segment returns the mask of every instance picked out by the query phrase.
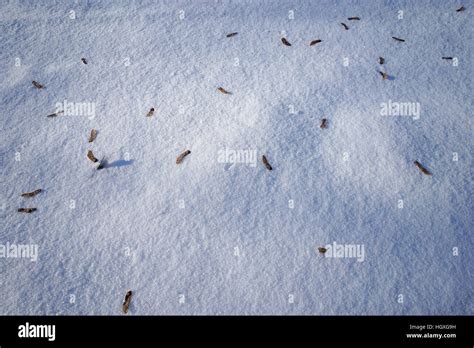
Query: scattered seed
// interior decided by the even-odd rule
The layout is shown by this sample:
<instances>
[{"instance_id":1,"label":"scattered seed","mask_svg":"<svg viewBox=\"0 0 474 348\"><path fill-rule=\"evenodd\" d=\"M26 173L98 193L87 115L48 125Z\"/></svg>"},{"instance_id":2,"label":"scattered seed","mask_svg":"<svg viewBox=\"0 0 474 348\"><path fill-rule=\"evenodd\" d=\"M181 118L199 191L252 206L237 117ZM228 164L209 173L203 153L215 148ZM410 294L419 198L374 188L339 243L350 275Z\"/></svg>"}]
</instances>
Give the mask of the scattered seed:
<instances>
[{"instance_id":1,"label":"scattered seed","mask_svg":"<svg viewBox=\"0 0 474 348\"><path fill-rule=\"evenodd\" d=\"M285 37L281 38L282 43L287 46L292 46L290 42L285 38L283 38Z\"/></svg>"},{"instance_id":2,"label":"scattered seed","mask_svg":"<svg viewBox=\"0 0 474 348\"><path fill-rule=\"evenodd\" d=\"M182 163L183 159L192 152L189 150L187 150L185 151L178 156L176 160L176 164L178 164Z\"/></svg>"},{"instance_id":3,"label":"scattered seed","mask_svg":"<svg viewBox=\"0 0 474 348\"><path fill-rule=\"evenodd\" d=\"M344 23L340 23L344 28L345 30L349 30L349 27Z\"/></svg>"},{"instance_id":4,"label":"scattered seed","mask_svg":"<svg viewBox=\"0 0 474 348\"><path fill-rule=\"evenodd\" d=\"M37 210L37 208L18 208L18 212L29 213L31 213Z\"/></svg>"},{"instance_id":5,"label":"scattered seed","mask_svg":"<svg viewBox=\"0 0 474 348\"><path fill-rule=\"evenodd\" d=\"M310 42L310 46L317 44L323 41L319 39L316 40L314 40Z\"/></svg>"},{"instance_id":6,"label":"scattered seed","mask_svg":"<svg viewBox=\"0 0 474 348\"><path fill-rule=\"evenodd\" d=\"M400 42L405 42L405 40L400 38L394 37L392 36L393 39Z\"/></svg>"},{"instance_id":7,"label":"scattered seed","mask_svg":"<svg viewBox=\"0 0 474 348\"><path fill-rule=\"evenodd\" d=\"M47 115L47 117L52 118L60 115L64 113L64 111L60 111Z\"/></svg>"},{"instance_id":8,"label":"scattered seed","mask_svg":"<svg viewBox=\"0 0 474 348\"><path fill-rule=\"evenodd\" d=\"M92 151L90 149L87 154L87 156L91 161L95 163L98 162L98 159L94 156Z\"/></svg>"},{"instance_id":9,"label":"scattered seed","mask_svg":"<svg viewBox=\"0 0 474 348\"><path fill-rule=\"evenodd\" d=\"M90 143L94 141L95 140L97 135L97 131L94 129L92 129L90 134L88 142Z\"/></svg>"},{"instance_id":10,"label":"scattered seed","mask_svg":"<svg viewBox=\"0 0 474 348\"><path fill-rule=\"evenodd\" d=\"M153 116L155 109L152 107L149 111L146 116L149 117Z\"/></svg>"},{"instance_id":11,"label":"scattered seed","mask_svg":"<svg viewBox=\"0 0 474 348\"><path fill-rule=\"evenodd\" d=\"M132 296L132 291L130 290L126 293L125 298L122 307L122 309L123 313L127 314L130 304Z\"/></svg>"},{"instance_id":12,"label":"scattered seed","mask_svg":"<svg viewBox=\"0 0 474 348\"><path fill-rule=\"evenodd\" d=\"M269 163L265 155L262 156L262 161L266 168L267 169L271 171L272 170L272 166Z\"/></svg>"},{"instance_id":13,"label":"scattered seed","mask_svg":"<svg viewBox=\"0 0 474 348\"><path fill-rule=\"evenodd\" d=\"M40 189L36 189L38 190L35 190L31 192L26 192L21 194L22 197L33 197L40 193L41 192L43 191Z\"/></svg>"},{"instance_id":14,"label":"scattered seed","mask_svg":"<svg viewBox=\"0 0 474 348\"><path fill-rule=\"evenodd\" d=\"M430 176L432 175L431 172L422 165L417 161L414 161L414 163L423 174Z\"/></svg>"},{"instance_id":15,"label":"scattered seed","mask_svg":"<svg viewBox=\"0 0 474 348\"><path fill-rule=\"evenodd\" d=\"M33 84L35 88L39 89L43 89L44 87L45 86L41 84L36 81L32 81L32 85Z\"/></svg>"},{"instance_id":16,"label":"scattered seed","mask_svg":"<svg viewBox=\"0 0 474 348\"><path fill-rule=\"evenodd\" d=\"M221 87L218 87L217 90L224 94L231 95L232 93L228 91Z\"/></svg>"},{"instance_id":17,"label":"scattered seed","mask_svg":"<svg viewBox=\"0 0 474 348\"><path fill-rule=\"evenodd\" d=\"M239 33L237 32L233 32L228 34L225 36L229 38L235 36Z\"/></svg>"},{"instance_id":18,"label":"scattered seed","mask_svg":"<svg viewBox=\"0 0 474 348\"><path fill-rule=\"evenodd\" d=\"M327 252L327 249L323 247L318 247L318 249L319 253L323 254Z\"/></svg>"},{"instance_id":19,"label":"scattered seed","mask_svg":"<svg viewBox=\"0 0 474 348\"><path fill-rule=\"evenodd\" d=\"M328 119L324 118L322 120L321 118L320 128L324 129L327 128L327 120Z\"/></svg>"}]
</instances>

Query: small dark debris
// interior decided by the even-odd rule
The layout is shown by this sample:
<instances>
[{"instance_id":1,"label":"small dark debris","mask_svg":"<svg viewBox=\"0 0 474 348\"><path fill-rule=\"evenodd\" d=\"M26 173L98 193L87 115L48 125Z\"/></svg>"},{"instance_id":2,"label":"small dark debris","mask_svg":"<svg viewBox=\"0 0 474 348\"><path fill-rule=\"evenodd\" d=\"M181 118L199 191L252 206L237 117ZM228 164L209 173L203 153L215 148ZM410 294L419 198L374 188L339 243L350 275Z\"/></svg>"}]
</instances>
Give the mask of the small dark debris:
<instances>
[{"instance_id":1,"label":"small dark debris","mask_svg":"<svg viewBox=\"0 0 474 348\"><path fill-rule=\"evenodd\" d=\"M262 161L266 168L267 169L271 171L273 169L271 165L269 163L265 155L262 156Z\"/></svg>"},{"instance_id":2,"label":"small dark debris","mask_svg":"<svg viewBox=\"0 0 474 348\"><path fill-rule=\"evenodd\" d=\"M40 193L41 192L43 191L40 189L36 189L38 190L35 190L31 192L26 192L21 194L22 197L33 197Z\"/></svg>"},{"instance_id":3,"label":"small dark debris","mask_svg":"<svg viewBox=\"0 0 474 348\"><path fill-rule=\"evenodd\" d=\"M37 210L37 208L18 208L18 212L29 213L31 213Z\"/></svg>"},{"instance_id":4,"label":"small dark debris","mask_svg":"<svg viewBox=\"0 0 474 348\"><path fill-rule=\"evenodd\" d=\"M285 37L281 38L282 43L287 46L292 46L290 42L285 38L283 38Z\"/></svg>"},{"instance_id":5,"label":"small dark debris","mask_svg":"<svg viewBox=\"0 0 474 348\"><path fill-rule=\"evenodd\" d=\"M321 129L323 129L327 128L327 120L328 119L325 118L321 119L320 126Z\"/></svg>"},{"instance_id":6,"label":"small dark debris","mask_svg":"<svg viewBox=\"0 0 474 348\"><path fill-rule=\"evenodd\" d=\"M393 39L400 42L405 42L405 40L397 37L394 37L392 36Z\"/></svg>"},{"instance_id":7,"label":"small dark debris","mask_svg":"<svg viewBox=\"0 0 474 348\"><path fill-rule=\"evenodd\" d=\"M32 81L33 86L38 89L43 89L44 87L45 86L41 84L36 81Z\"/></svg>"},{"instance_id":8,"label":"small dark debris","mask_svg":"<svg viewBox=\"0 0 474 348\"><path fill-rule=\"evenodd\" d=\"M318 249L319 253L323 254L327 252L327 249L323 247L318 247Z\"/></svg>"}]
</instances>

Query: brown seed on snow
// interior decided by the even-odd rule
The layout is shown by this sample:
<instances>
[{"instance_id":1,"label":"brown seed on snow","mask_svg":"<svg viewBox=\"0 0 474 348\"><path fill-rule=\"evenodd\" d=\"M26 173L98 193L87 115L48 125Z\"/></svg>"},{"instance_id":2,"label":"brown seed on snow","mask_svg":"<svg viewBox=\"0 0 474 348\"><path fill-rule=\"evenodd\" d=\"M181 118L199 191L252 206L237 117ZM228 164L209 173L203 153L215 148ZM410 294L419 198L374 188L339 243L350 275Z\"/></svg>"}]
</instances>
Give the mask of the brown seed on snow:
<instances>
[{"instance_id":1,"label":"brown seed on snow","mask_svg":"<svg viewBox=\"0 0 474 348\"><path fill-rule=\"evenodd\" d=\"M430 176L432 175L431 172L422 165L418 161L414 161L414 163L423 174Z\"/></svg>"},{"instance_id":2,"label":"brown seed on snow","mask_svg":"<svg viewBox=\"0 0 474 348\"><path fill-rule=\"evenodd\" d=\"M393 39L400 42L405 42L405 40L397 37L394 37L392 36Z\"/></svg>"},{"instance_id":3,"label":"brown seed on snow","mask_svg":"<svg viewBox=\"0 0 474 348\"><path fill-rule=\"evenodd\" d=\"M323 41L318 39L316 40L314 40L310 42L310 46L314 45Z\"/></svg>"},{"instance_id":4,"label":"brown seed on snow","mask_svg":"<svg viewBox=\"0 0 474 348\"><path fill-rule=\"evenodd\" d=\"M324 129L327 128L327 120L328 119L324 118L322 120L321 118L320 128Z\"/></svg>"},{"instance_id":5,"label":"brown seed on snow","mask_svg":"<svg viewBox=\"0 0 474 348\"><path fill-rule=\"evenodd\" d=\"M126 293L125 298L122 307L122 309L123 313L127 314L131 300L132 296L132 291L130 290Z\"/></svg>"},{"instance_id":6,"label":"brown seed on snow","mask_svg":"<svg viewBox=\"0 0 474 348\"><path fill-rule=\"evenodd\" d=\"M21 196L24 197L33 197L35 196L41 192L43 191L40 189L36 189L38 190L35 190L31 192L22 193Z\"/></svg>"},{"instance_id":7,"label":"brown seed on snow","mask_svg":"<svg viewBox=\"0 0 474 348\"><path fill-rule=\"evenodd\" d=\"M323 247L318 247L318 249L319 253L323 254L327 252L327 249Z\"/></svg>"},{"instance_id":8,"label":"brown seed on snow","mask_svg":"<svg viewBox=\"0 0 474 348\"><path fill-rule=\"evenodd\" d=\"M291 46L291 44L287 39L283 37L284 38L281 38L282 43L287 46Z\"/></svg>"},{"instance_id":9,"label":"brown seed on snow","mask_svg":"<svg viewBox=\"0 0 474 348\"><path fill-rule=\"evenodd\" d=\"M187 150L185 151L178 156L176 160L176 164L178 164L182 163L183 159L192 152L189 150Z\"/></svg>"},{"instance_id":10,"label":"brown seed on snow","mask_svg":"<svg viewBox=\"0 0 474 348\"><path fill-rule=\"evenodd\" d=\"M35 88L39 89L43 89L44 87L45 86L41 84L36 81L32 81L32 85L33 84Z\"/></svg>"},{"instance_id":11,"label":"brown seed on snow","mask_svg":"<svg viewBox=\"0 0 474 348\"><path fill-rule=\"evenodd\" d=\"M272 170L272 166L269 163L265 155L262 156L262 161L266 168L267 169L271 171Z\"/></svg>"},{"instance_id":12,"label":"brown seed on snow","mask_svg":"<svg viewBox=\"0 0 474 348\"><path fill-rule=\"evenodd\" d=\"M228 91L221 87L218 87L217 90L224 94L231 95L232 93Z\"/></svg>"},{"instance_id":13,"label":"brown seed on snow","mask_svg":"<svg viewBox=\"0 0 474 348\"><path fill-rule=\"evenodd\" d=\"M238 34L238 32L233 32L228 34L225 36L229 38L230 37L232 37Z\"/></svg>"},{"instance_id":14,"label":"brown seed on snow","mask_svg":"<svg viewBox=\"0 0 474 348\"><path fill-rule=\"evenodd\" d=\"M152 107L149 111L146 116L149 117L153 116L155 109Z\"/></svg>"},{"instance_id":15,"label":"brown seed on snow","mask_svg":"<svg viewBox=\"0 0 474 348\"><path fill-rule=\"evenodd\" d=\"M340 23L344 28L345 30L349 30L349 27L344 23Z\"/></svg>"},{"instance_id":16,"label":"brown seed on snow","mask_svg":"<svg viewBox=\"0 0 474 348\"><path fill-rule=\"evenodd\" d=\"M37 210L37 208L18 208L18 212L29 213L31 213Z\"/></svg>"},{"instance_id":17,"label":"brown seed on snow","mask_svg":"<svg viewBox=\"0 0 474 348\"><path fill-rule=\"evenodd\" d=\"M92 129L89 137L89 143L93 142L96 138L97 134L97 131L94 129Z\"/></svg>"},{"instance_id":18,"label":"brown seed on snow","mask_svg":"<svg viewBox=\"0 0 474 348\"><path fill-rule=\"evenodd\" d=\"M52 118L57 116L64 113L62 112L64 111L60 111L47 115L47 117Z\"/></svg>"},{"instance_id":19,"label":"brown seed on snow","mask_svg":"<svg viewBox=\"0 0 474 348\"><path fill-rule=\"evenodd\" d=\"M87 154L87 156L91 161L95 163L99 161L98 160L93 154L91 150L89 150Z\"/></svg>"}]
</instances>

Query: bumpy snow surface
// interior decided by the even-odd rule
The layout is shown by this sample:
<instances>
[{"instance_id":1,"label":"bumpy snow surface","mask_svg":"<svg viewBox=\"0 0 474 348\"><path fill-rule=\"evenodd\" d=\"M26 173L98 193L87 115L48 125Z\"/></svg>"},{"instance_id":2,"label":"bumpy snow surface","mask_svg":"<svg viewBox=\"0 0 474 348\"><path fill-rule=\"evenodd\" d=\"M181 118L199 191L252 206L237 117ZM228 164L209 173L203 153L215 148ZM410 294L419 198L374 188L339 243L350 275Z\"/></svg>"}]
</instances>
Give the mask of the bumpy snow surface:
<instances>
[{"instance_id":1,"label":"bumpy snow surface","mask_svg":"<svg viewBox=\"0 0 474 348\"><path fill-rule=\"evenodd\" d=\"M0 1L1 208L0 253L0 314L122 314L122 303L127 290L134 291L128 314L474 314L473 300L472 97L472 37L474 1L182 1ZM86 156L89 149L106 167L100 170ZM179 165L175 159L186 150L192 151ZM425 175L413 162L417 161L433 175ZM264 154L273 168L270 172L261 161ZM19 196L37 189L43 190L34 197ZM97 129L97 138L89 144L90 130ZM33 213L18 212L18 208L38 208ZM319 127L322 119L327 118L327 128ZM32 80L45 87L35 89ZM56 118L46 116L63 110ZM220 93L219 86L232 94ZM281 43L284 36L291 46Z\"/></svg>"}]
</instances>

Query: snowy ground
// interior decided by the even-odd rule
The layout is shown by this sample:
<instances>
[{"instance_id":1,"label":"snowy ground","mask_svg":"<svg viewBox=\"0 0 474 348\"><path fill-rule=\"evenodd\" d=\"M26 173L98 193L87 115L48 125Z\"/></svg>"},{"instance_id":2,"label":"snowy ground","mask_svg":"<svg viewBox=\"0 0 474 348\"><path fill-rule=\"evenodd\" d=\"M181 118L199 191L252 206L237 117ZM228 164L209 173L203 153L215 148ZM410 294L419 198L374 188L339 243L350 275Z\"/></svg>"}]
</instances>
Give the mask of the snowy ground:
<instances>
[{"instance_id":1,"label":"snowy ground","mask_svg":"<svg viewBox=\"0 0 474 348\"><path fill-rule=\"evenodd\" d=\"M126 290L134 291L129 314L474 314L473 294L472 91L472 0L420 1L36 1L0 1L1 209L0 244L38 245L38 259L5 257L0 260L0 314L119 314ZM364 245L364 259L326 257L316 249L334 243ZM419 102L419 117L381 115L381 103ZM256 151L257 165L221 163L219 154L223 149ZM94 105L95 116L86 113L48 118L64 101ZM89 149L110 164L101 171L85 157ZM424 176L412 162L418 160L434 174ZM44 191L32 198L19 197L21 193L39 188ZM179 166L175 163L177 155L188 148L191 152ZM274 171L267 171L260 160L265 153ZM88 144L90 129L98 129L97 140ZM32 214L16 212L20 207L37 207ZM233 93L227 96L215 90L221 86ZM391 78L384 81L377 71L387 71ZM321 118L328 118L328 128L319 128ZM33 87L33 79L47 87L40 90ZM361 21L347 21L349 16L361 16ZM145 117L151 107L156 108L153 117ZM284 46L280 38L285 37L293 46ZM316 38L323 41L311 47L308 43ZM379 65L378 56L385 57L385 65Z\"/></svg>"}]
</instances>

